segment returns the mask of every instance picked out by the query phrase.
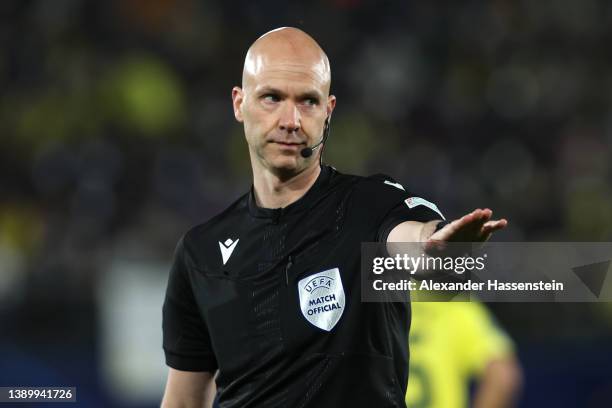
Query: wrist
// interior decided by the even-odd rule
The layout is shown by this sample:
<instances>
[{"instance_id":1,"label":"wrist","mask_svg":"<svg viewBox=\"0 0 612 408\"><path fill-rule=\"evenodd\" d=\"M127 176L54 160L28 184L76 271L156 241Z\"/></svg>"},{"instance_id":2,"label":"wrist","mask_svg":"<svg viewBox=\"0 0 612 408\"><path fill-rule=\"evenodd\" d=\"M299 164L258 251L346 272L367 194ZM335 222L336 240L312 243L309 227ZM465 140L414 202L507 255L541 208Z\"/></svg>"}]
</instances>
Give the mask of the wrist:
<instances>
[{"instance_id":1,"label":"wrist","mask_svg":"<svg viewBox=\"0 0 612 408\"><path fill-rule=\"evenodd\" d=\"M439 228L438 229L438 225L442 223L441 221L436 220L434 221L430 221L423 224L422 227L420 237L420 242L425 243L430 240L431 236L436 233L439 229L443 228L443 226Z\"/></svg>"},{"instance_id":2,"label":"wrist","mask_svg":"<svg viewBox=\"0 0 612 408\"><path fill-rule=\"evenodd\" d=\"M438 232L440 230L450 223L450 222L446 220L442 220L438 222L437 223L433 232L434 233Z\"/></svg>"}]
</instances>

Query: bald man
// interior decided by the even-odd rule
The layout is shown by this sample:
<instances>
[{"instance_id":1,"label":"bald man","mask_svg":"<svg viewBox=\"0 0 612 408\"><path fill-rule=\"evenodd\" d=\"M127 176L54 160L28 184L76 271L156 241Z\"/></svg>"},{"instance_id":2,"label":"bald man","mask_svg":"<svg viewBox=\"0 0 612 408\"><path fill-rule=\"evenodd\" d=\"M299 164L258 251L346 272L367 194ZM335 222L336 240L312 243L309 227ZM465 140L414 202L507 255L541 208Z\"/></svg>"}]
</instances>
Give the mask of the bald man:
<instances>
[{"instance_id":1,"label":"bald man","mask_svg":"<svg viewBox=\"0 0 612 408\"><path fill-rule=\"evenodd\" d=\"M253 172L253 187L219 215L187 232L178 243L163 308L163 343L169 374L162 406L167 407L209 407L214 394L220 407L403 407L408 371L407 341L410 316L409 304L360 302L360 242L386 242L485 241L493 231L504 227L507 220L491 220L491 209L478 209L453 222L446 222L435 204L407 192L402 185L385 176L363 177L343 174L333 168L322 164L321 157L337 98L330 94L331 74L328 57L310 36L296 28L281 28L262 35L247 51L241 86L232 88L234 118L243 124Z\"/></svg>"}]
</instances>

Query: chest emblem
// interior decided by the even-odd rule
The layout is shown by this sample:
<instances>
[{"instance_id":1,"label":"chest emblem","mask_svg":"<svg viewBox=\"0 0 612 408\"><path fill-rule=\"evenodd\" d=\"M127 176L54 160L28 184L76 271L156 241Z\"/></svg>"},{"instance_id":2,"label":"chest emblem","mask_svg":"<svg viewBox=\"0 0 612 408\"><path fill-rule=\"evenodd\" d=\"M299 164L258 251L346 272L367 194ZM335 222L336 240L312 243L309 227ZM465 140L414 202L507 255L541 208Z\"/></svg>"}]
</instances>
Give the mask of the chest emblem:
<instances>
[{"instance_id":1,"label":"chest emblem","mask_svg":"<svg viewBox=\"0 0 612 408\"><path fill-rule=\"evenodd\" d=\"M331 331L339 321L343 313L345 306L345 294L342 283L340 273L338 268L334 268L325 271L319 272L301 279L298 283L298 290L301 312L308 322L321 329L327 331Z\"/></svg>"},{"instance_id":2,"label":"chest emblem","mask_svg":"<svg viewBox=\"0 0 612 408\"><path fill-rule=\"evenodd\" d=\"M219 245L222 257L223 263L223 265L225 265L229 259L237 245L239 241L239 239L233 240L228 238L227 240L223 242L219 242Z\"/></svg>"}]
</instances>

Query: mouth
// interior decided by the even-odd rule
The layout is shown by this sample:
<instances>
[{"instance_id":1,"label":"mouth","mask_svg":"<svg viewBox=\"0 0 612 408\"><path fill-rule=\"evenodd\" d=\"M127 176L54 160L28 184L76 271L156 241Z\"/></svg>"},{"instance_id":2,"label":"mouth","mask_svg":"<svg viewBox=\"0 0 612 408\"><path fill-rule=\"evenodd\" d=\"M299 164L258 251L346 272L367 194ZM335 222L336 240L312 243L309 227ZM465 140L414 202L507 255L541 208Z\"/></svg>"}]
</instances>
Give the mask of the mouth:
<instances>
[{"instance_id":1,"label":"mouth","mask_svg":"<svg viewBox=\"0 0 612 408\"><path fill-rule=\"evenodd\" d=\"M304 143L292 142L275 141L271 142L273 143L284 146L299 146L303 144Z\"/></svg>"},{"instance_id":2,"label":"mouth","mask_svg":"<svg viewBox=\"0 0 612 408\"><path fill-rule=\"evenodd\" d=\"M297 150L302 148L302 146L305 146L305 143L297 142L276 141L275 141L274 141L269 142L278 146L283 150Z\"/></svg>"}]
</instances>

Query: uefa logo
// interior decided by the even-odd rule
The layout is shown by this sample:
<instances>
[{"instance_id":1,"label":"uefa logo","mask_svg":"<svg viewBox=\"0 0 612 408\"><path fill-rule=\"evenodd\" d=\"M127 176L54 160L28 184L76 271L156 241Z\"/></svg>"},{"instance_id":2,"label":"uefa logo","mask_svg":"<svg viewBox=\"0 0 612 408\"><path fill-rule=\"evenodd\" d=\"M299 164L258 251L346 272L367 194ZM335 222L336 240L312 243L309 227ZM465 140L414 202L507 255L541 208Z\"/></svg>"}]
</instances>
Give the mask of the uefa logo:
<instances>
[{"instance_id":1,"label":"uefa logo","mask_svg":"<svg viewBox=\"0 0 612 408\"><path fill-rule=\"evenodd\" d=\"M301 279L298 283L298 289L301 311L308 322L321 329L330 332L340 319L343 313L345 305L345 295L338 267L324 271L319 272Z\"/></svg>"}]
</instances>

